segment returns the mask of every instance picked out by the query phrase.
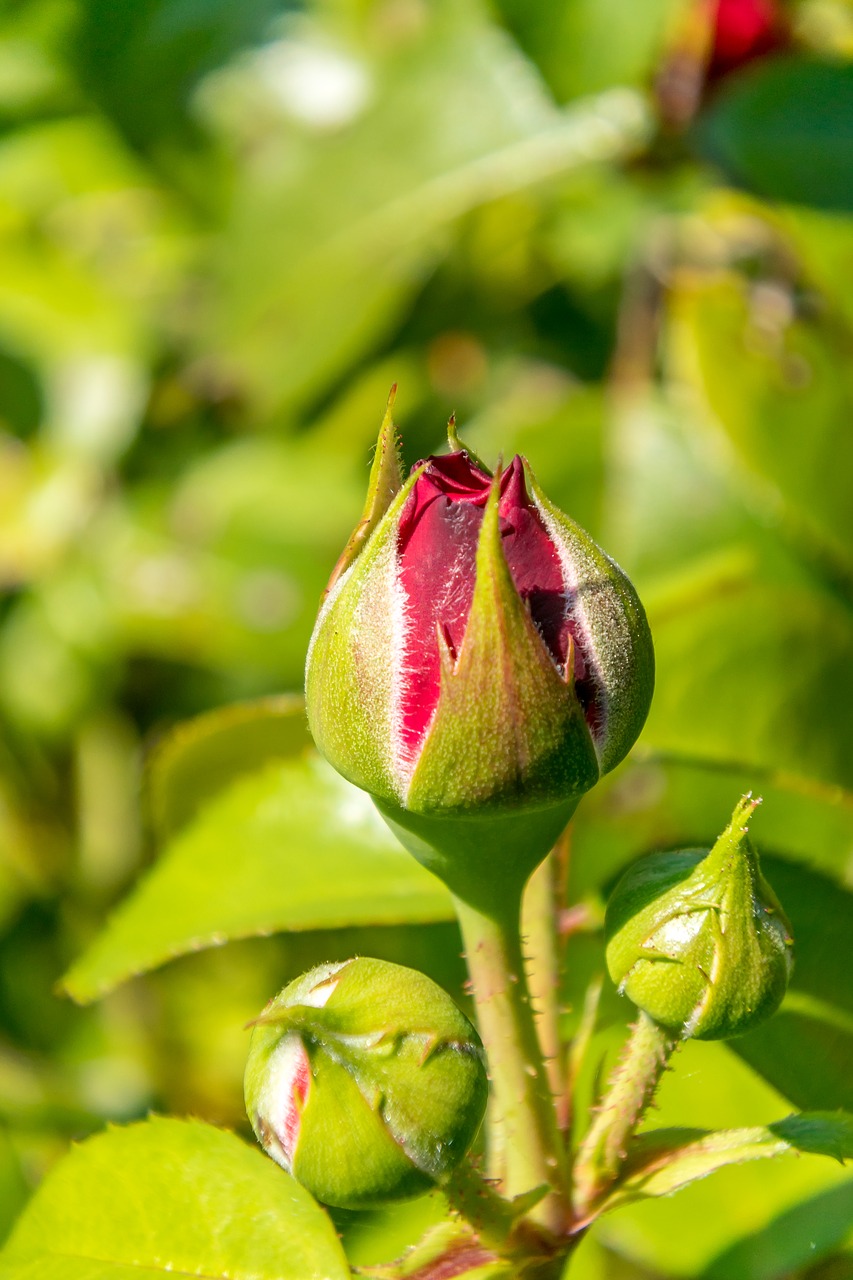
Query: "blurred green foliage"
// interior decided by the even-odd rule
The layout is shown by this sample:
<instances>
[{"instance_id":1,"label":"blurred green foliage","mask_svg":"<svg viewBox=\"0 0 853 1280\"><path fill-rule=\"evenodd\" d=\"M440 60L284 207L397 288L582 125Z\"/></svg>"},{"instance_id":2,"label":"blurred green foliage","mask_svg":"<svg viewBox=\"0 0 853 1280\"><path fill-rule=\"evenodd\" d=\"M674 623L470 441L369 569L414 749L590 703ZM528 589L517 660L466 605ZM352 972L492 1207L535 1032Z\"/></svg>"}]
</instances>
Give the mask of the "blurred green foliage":
<instances>
[{"instance_id":1,"label":"blurred green foliage","mask_svg":"<svg viewBox=\"0 0 853 1280\"><path fill-rule=\"evenodd\" d=\"M651 849L712 841L741 789L765 795L752 829L795 925L800 952L791 994L777 1019L730 1048L688 1045L660 1095L663 1123L769 1124L795 1106L850 1107L853 1069L853 435L852 10L843 0L792 3L788 52L732 73L689 125L668 121L663 85L676 62L690 0L319 0L299 5L276 0L7 0L0 25L0 1231L71 1139L155 1109L240 1127L245 1025L278 987L311 964L361 951L418 966L457 991L464 974L445 899L305 754L298 712L247 738L240 712L157 751L144 805L139 801L143 757L173 724L224 704L297 690L319 593L360 509L369 449L393 381L408 463L438 447L451 409L481 456L525 452L547 492L619 558L647 603L660 665L654 710L634 757L583 803L572 838L565 1033L578 1032L588 983L602 971L601 897L628 859ZM621 1209L586 1240L574 1266L578 1280L636 1280L657 1276L832 1280L853 1274L852 1186L841 1170L805 1156L774 1168L732 1168L670 1200ZM430 1202L340 1225L355 1261L391 1256ZM579 1071L580 1096L590 1098L627 1013L606 986ZM153 858L162 859L102 933L108 915Z\"/></svg>"}]
</instances>

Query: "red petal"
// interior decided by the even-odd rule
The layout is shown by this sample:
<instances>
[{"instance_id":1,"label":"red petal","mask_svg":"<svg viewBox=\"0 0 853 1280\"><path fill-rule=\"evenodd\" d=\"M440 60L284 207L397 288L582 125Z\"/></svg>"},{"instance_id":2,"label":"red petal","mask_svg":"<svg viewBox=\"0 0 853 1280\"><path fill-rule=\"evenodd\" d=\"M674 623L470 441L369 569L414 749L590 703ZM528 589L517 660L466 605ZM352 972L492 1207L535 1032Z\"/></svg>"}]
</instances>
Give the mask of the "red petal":
<instances>
[{"instance_id":1,"label":"red petal","mask_svg":"<svg viewBox=\"0 0 853 1280\"><path fill-rule=\"evenodd\" d=\"M301 1118L311 1079L310 1061L304 1048L300 1043L299 1052L289 1084L289 1094L283 1112L283 1123L278 1136L287 1160L292 1165L301 1122Z\"/></svg>"},{"instance_id":2,"label":"red petal","mask_svg":"<svg viewBox=\"0 0 853 1280\"><path fill-rule=\"evenodd\" d=\"M713 30L713 42L709 70L710 79L714 79L744 64L785 47L786 34L781 13L775 0L718 0Z\"/></svg>"},{"instance_id":3,"label":"red petal","mask_svg":"<svg viewBox=\"0 0 853 1280\"><path fill-rule=\"evenodd\" d=\"M440 691L439 627L454 658L462 642L473 596L477 542L492 478L472 464L466 453L459 452L428 460L401 515L398 543L401 561L401 583L407 601L407 624L401 693L401 745L409 760L415 755L433 715ZM502 477L499 512L504 551L518 591L530 603L531 615L557 665L565 663L570 628L560 559L526 491L522 461L516 456Z\"/></svg>"}]
</instances>

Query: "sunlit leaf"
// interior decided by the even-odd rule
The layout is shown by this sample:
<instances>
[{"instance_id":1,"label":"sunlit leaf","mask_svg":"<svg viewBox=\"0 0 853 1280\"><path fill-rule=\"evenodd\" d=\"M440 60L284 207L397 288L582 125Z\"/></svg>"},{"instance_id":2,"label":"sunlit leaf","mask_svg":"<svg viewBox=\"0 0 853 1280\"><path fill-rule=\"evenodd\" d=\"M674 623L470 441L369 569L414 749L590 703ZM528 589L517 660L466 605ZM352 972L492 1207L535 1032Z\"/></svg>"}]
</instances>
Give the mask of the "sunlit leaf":
<instances>
[{"instance_id":1,"label":"sunlit leaf","mask_svg":"<svg viewBox=\"0 0 853 1280\"><path fill-rule=\"evenodd\" d=\"M227 233L216 254L221 285L207 317L206 340L243 386L266 407L303 404L388 330L446 247L449 227L462 215L487 202L589 165L632 153L646 136L648 120L642 100L625 89L560 112L534 72L499 28L487 20L478 4L456 0L430 6L406 43L404 56L377 57L375 47L350 38L331 41L309 23L293 28L249 58L208 79L199 93L200 111L231 147L263 146L264 163L246 170L228 212ZM327 111L299 89L310 69L337 87Z\"/></svg>"},{"instance_id":2,"label":"sunlit leaf","mask_svg":"<svg viewBox=\"0 0 853 1280\"><path fill-rule=\"evenodd\" d=\"M739 1276L748 1276L750 1280L781 1280L802 1266L814 1272L827 1255L853 1242L853 1179L849 1179L777 1214L765 1228L744 1236L716 1255L703 1273L707 1280L732 1280ZM837 1275L831 1262L826 1275ZM844 1280L845 1272L841 1270L838 1280Z\"/></svg>"},{"instance_id":3,"label":"sunlit leaf","mask_svg":"<svg viewBox=\"0 0 853 1280\"><path fill-rule=\"evenodd\" d=\"M203 1275L212 1280L343 1280L351 1274L332 1224L310 1195L283 1171L233 1135L196 1121L156 1119L123 1129L112 1129L78 1146L56 1166L25 1211L0 1258L2 1280L157 1280L168 1275Z\"/></svg>"},{"instance_id":4,"label":"sunlit leaf","mask_svg":"<svg viewBox=\"0 0 853 1280\"><path fill-rule=\"evenodd\" d=\"M78 1001L92 1000L130 976L181 954L234 939L282 931L443 920L453 915L447 890L399 847L365 795L344 781L312 751L275 764L235 782L212 801L167 845L160 860L107 924L105 931L64 978L64 989Z\"/></svg>"},{"instance_id":5,"label":"sunlit leaf","mask_svg":"<svg viewBox=\"0 0 853 1280\"><path fill-rule=\"evenodd\" d=\"M732 455L733 484L751 492L758 504L780 513L790 526L789 536L807 556L823 546L850 567L853 562L853 516L846 479L853 464L853 445L839 426L853 411L853 383L848 364L849 335L824 313L805 310L798 316L798 300L791 286L771 280L756 288L747 277L728 272L706 276L688 272L676 280L670 303L671 343L677 373L696 389L724 435Z\"/></svg>"},{"instance_id":6,"label":"sunlit leaf","mask_svg":"<svg viewBox=\"0 0 853 1280\"><path fill-rule=\"evenodd\" d=\"M615 1208L632 1200L666 1195L727 1165L798 1152L823 1155L842 1161L853 1157L853 1115L844 1112L830 1113L815 1112L791 1116L771 1125L715 1132L688 1129L652 1131L635 1139L619 1184L602 1203L601 1211Z\"/></svg>"},{"instance_id":7,"label":"sunlit leaf","mask_svg":"<svg viewBox=\"0 0 853 1280\"><path fill-rule=\"evenodd\" d=\"M0 1243L4 1240L18 1213L26 1202L29 1191L19 1156L12 1144L4 1125L0 1130Z\"/></svg>"},{"instance_id":8,"label":"sunlit leaf","mask_svg":"<svg viewBox=\"0 0 853 1280\"><path fill-rule=\"evenodd\" d=\"M220 708L179 725L159 742L148 760L146 771L146 790L149 813L160 843L174 834L194 816L202 805L239 777L253 772L273 759L296 755L310 744L302 696L282 695Z\"/></svg>"},{"instance_id":9,"label":"sunlit leaf","mask_svg":"<svg viewBox=\"0 0 853 1280\"><path fill-rule=\"evenodd\" d=\"M656 748L690 759L768 771L783 781L786 775L831 794L834 788L853 793L853 683L849 678L850 653L853 649L853 624L850 613L828 595L800 587L777 585L748 576L740 581L721 581L714 590L686 592L649 608L658 666L655 697L643 740Z\"/></svg>"},{"instance_id":10,"label":"sunlit leaf","mask_svg":"<svg viewBox=\"0 0 853 1280\"><path fill-rule=\"evenodd\" d=\"M534 59L561 101L613 85L646 85L659 56L673 9L672 0L649 0L627 7L614 0L578 0L556 5L547 0L500 0L499 9L518 37L521 45Z\"/></svg>"},{"instance_id":11,"label":"sunlit leaf","mask_svg":"<svg viewBox=\"0 0 853 1280\"><path fill-rule=\"evenodd\" d=\"M841 1246L853 1243L853 1180L849 1179L779 1213L766 1227L738 1239L714 1258L704 1272L704 1280L730 1280L735 1276L747 1275L755 1280L780 1280L802 1266L812 1272L823 1258ZM827 1274L837 1280L849 1279L849 1270L837 1273L830 1264Z\"/></svg>"}]
</instances>

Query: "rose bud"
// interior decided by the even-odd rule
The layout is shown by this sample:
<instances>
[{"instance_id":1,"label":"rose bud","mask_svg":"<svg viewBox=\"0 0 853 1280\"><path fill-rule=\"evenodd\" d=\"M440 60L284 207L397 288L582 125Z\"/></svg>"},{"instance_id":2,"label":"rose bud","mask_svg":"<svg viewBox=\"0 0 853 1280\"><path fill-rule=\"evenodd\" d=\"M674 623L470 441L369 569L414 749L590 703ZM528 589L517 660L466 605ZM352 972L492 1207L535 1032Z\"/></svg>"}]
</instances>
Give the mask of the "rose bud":
<instances>
[{"instance_id":1,"label":"rose bud","mask_svg":"<svg viewBox=\"0 0 853 1280\"><path fill-rule=\"evenodd\" d=\"M663 123L675 129L685 129L715 89L732 74L754 62L789 49L792 43L790 26L779 0L699 0L680 7L654 87Z\"/></svg>"},{"instance_id":2,"label":"rose bud","mask_svg":"<svg viewBox=\"0 0 853 1280\"><path fill-rule=\"evenodd\" d=\"M274 999L255 1023L245 1077L246 1109L255 1132L267 1153L324 1203L343 1208L364 1208L416 1195L446 1180L468 1151L482 1121L489 1091L482 1044L473 1026L444 991L420 972L378 960L358 957L345 963L320 965L289 985Z\"/></svg>"},{"instance_id":3,"label":"rose bud","mask_svg":"<svg viewBox=\"0 0 853 1280\"><path fill-rule=\"evenodd\" d=\"M707 72L709 81L715 81L754 61L784 50L789 43L789 32L783 11L777 0L717 0L713 18L711 48Z\"/></svg>"},{"instance_id":4,"label":"rose bud","mask_svg":"<svg viewBox=\"0 0 853 1280\"><path fill-rule=\"evenodd\" d=\"M523 848L531 855L524 878L553 844L583 794L627 753L645 721L653 686L653 649L643 609L627 577L575 523L549 503L520 456L493 476L465 448L425 460L404 484L388 414L377 447L365 514L337 568L315 627L306 669L309 725L320 750L343 775L369 792L411 850L459 891L453 863L460 853L474 862L484 849L510 860Z\"/></svg>"},{"instance_id":5,"label":"rose bud","mask_svg":"<svg viewBox=\"0 0 853 1280\"><path fill-rule=\"evenodd\" d=\"M613 982L640 1008L659 1023L687 1038L721 1039L742 1034L775 1013L785 993L793 961L791 929L772 889L761 874L757 853L746 836L746 824L758 802L746 796L735 809L732 820L710 851L692 849L646 856L629 868L617 885L607 906L605 925L607 965Z\"/></svg>"}]
</instances>

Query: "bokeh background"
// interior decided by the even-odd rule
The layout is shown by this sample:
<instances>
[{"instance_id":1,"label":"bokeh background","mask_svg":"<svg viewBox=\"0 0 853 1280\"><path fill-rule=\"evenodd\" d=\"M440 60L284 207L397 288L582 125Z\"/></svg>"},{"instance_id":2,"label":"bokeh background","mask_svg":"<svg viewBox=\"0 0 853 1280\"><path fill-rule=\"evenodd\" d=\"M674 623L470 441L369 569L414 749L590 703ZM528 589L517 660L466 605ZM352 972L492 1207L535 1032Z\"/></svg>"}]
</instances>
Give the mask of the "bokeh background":
<instances>
[{"instance_id":1,"label":"bokeh background","mask_svg":"<svg viewBox=\"0 0 853 1280\"><path fill-rule=\"evenodd\" d=\"M164 967L126 957L102 982L79 969L75 1005L59 984L157 853L139 786L145 754L177 722L229 703L297 689L322 585L360 511L371 447L392 382L408 464L440 446L451 410L470 445L488 458L524 451L551 497L589 529L633 576L650 614L660 665L655 707L633 760L584 804L575 831L566 921L574 970L565 990L567 1031L581 1029L585 984L601 970L600 897L626 859L653 848L712 840L744 788L765 795L753 830L804 917L799 986L771 1027L730 1049L689 1046L660 1096L666 1120L721 1126L777 1119L795 1106L853 1107L853 462L853 7L842 0L492 0L6 0L0 12L0 1230L5 1232L32 1189L73 1138L157 1109L246 1129L240 1100L246 1020L307 963L360 950L424 966L453 989L462 983L458 936L449 921L333 934L315 929L206 947L223 936L180 934L156 959L198 950ZM841 1170L806 1157L782 1168L731 1170L673 1200L620 1212L595 1233L576 1262L578 1280L681 1276L840 1280L853 1276L853 1185ZM242 854L237 821L203 831L196 875ZM626 1012L605 987L593 1062L617 1040ZM287 879L286 818L274 875Z\"/></svg>"}]
</instances>

